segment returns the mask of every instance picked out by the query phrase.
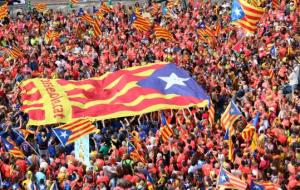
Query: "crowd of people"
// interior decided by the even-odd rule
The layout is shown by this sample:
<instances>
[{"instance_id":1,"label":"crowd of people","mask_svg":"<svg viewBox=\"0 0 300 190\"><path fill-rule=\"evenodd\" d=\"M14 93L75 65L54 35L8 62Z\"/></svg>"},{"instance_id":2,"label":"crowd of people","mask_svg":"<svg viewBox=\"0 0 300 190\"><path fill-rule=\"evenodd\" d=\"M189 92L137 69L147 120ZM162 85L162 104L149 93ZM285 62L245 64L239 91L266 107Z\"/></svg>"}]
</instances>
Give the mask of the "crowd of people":
<instances>
[{"instance_id":1,"label":"crowd of people","mask_svg":"<svg viewBox=\"0 0 300 190\"><path fill-rule=\"evenodd\" d=\"M209 2L189 0L186 5L176 0L171 14L167 14L160 9L153 14L154 3L145 5L124 6L119 3L111 7L111 11L105 14L101 22L101 36L95 37L93 28L79 18L76 6L71 11L49 10L42 12L28 10L3 19L0 23L0 43L2 47L18 47L24 55L17 58L13 58L0 51L0 94L1 138L11 139L23 152L26 158L17 158L5 151L2 142L0 150L1 156L0 164L2 189L26 189L31 190L54 189L116 190L127 189L216 189L220 167L224 168L247 183L249 190L251 182L274 184L273 189L293 190L300 189L300 103L299 84L300 28L299 21L300 15L299 2L290 0L281 0L278 7L274 7L271 1L263 1L261 5L267 10L259 22L255 34L245 35L243 31L230 23L230 6L227 2L216 4ZM81 160L75 160L73 145L63 147L53 133L50 126L30 126L31 134L25 140L16 135L15 130L26 129L27 115L22 112L18 84L27 79L37 77L76 80L100 76L104 73L156 61L172 62L187 70L207 92L211 98L215 109L215 121L212 125L208 120L208 108L188 108L180 110L164 110L165 114L174 134L167 142L163 142L159 135L159 129L161 125L161 111L128 118L120 118L96 122L98 131L91 136L90 168L86 167ZM225 131L220 124L220 118L230 100L234 100L243 115L234 125L235 132L232 139L234 147L234 160L228 160L228 144L224 139ZM153 31L141 32L134 29L130 23L130 15L137 10L158 24L168 29L174 36L174 40L156 39ZM257 129L258 137L256 150L252 151L249 143L242 138L241 132L259 111L260 115ZM220 23L221 31L216 37L217 41L213 45L199 40L195 28L201 22L215 30ZM138 140L134 142L139 154L144 159L134 160L128 153L128 141L131 134L138 134ZM48 30L58 31L61 37L45 42L45 35ZM270 44L277 50L270 55ZM93 13L92 7L88 12Z\"/></svg>"}]
</instances>

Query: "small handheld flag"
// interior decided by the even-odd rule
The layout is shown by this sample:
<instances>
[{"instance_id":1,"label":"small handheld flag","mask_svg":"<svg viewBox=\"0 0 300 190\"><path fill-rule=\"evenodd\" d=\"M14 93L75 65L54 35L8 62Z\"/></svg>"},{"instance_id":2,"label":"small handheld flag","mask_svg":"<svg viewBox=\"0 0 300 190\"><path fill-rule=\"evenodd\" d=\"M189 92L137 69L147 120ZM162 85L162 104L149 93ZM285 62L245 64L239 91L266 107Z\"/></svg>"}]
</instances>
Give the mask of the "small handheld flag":
<instances>
[{"instance_id":1,"label":"small handheld flag","mask_svg":"<svg viewBox=\"0 0 300 190\"><path fill-rule=\"evenodd\" d=\"M170 33L167 29L163 28L158 25L155 25L154 28L155 37L159 39L172 40L173 40L173 36L172 33Z\"/></svg>"},{"instance_id":2,"label":"small handheld flag","mask_svg":"<svg viewBox=\"0 0 300 190\"><path fill-rule=\"evenodd\" d=\"M47 4L43 3L38 3L34 5L34 8L39 12L44 12L47 8Z\"/></svg>"},{"instance_id":3,"label":"small handheld flag","mask_svg":"<svg viewBox=\"0 0 300 190\"><path fill-rule=\"evenodd\" d=\"M260 113L258 111L256 115L253 119L245 128L242 132L242 136L245 141L249 141L252 139L254 132L255 134L257 123L258 125L259 117Z\"/></svg>"},{"instance_id":4,"label":"small handheld flag","mask_svg":"<svg viewBox=\"0 0 300 190\"><path fill-rule=\"evenodd\" d=\"M17 158L24 158L25 156L21 150L16 146L11 143L6 139L2 137L1 140L4 147L7 152Z\"/></svg>"},{"instance_id":5,"label":"small handheld flag","mask_svg":"<svg viewBox=\"0 0 300 190\"><path fill-rule=\"evenodd\" d=\"M131 22L133 27L139 31L143 31L146 32L150 30L151 26L151 24L149 20L145 18L144 19L141 15L134 13L133 13L131 17Z\"/></svg>"},{"instance_id":6,"label":"small handheld flag","mask_svg":"<svg viewBox=\"0 0 300 190\"><path fill-rule=\"evenodd\" d=\"M239 110L236 104L232 101L231 100L225 111L222 115L221 118L221 126L225 129L230 128L228 127L233 126L234 122L242 116L242 114Z\"/></svg>"},{"instance_id":7,"label":"small handheld flag","mask_svg":"<svg viewBox=\"0 0 300 190\"><path fill-rule=\"evenodd\" d=\"M88 135L96 131L98 129L87 119L78 119L70 123L52 129L54 133L57 137L63 146L67 145L72 143L78 139L83 136Z\"/></svg>"},{"instance_id":8,"label":"small handheld flag","mask_svg":"<svg viewBox=\"0 0 300 190\"><path fill-rule=\"evenodd\" d=\"M221 167L220 173L218 179L218 185L223 185L230 184L237 188L244 190L247 188L247 183L242 180L239 178L235 176L229 172L222 168Z\"/></svg>"},{"instance_id":9,"label":"small handheld flag","mask_svg":"<svg viewBox=\"0 0 300 190\"><path fill-rule=\"evenodd\" d=\"M1 20L6 17L8 16L8 6L6 2L4 5L0 6L0 20Z\"/></svg>"},{"instance_id":10,"label":"small handheld flag","mask_svg":"<svg viewBox=\"0 0 300 190\"><path fill-rule=\"evenodd\" d=\"M160 133L161 137L164 142L167 142L172 135L173 135L173 131L168 125L166 121L166 120L163 110L161 114L162 126L160 130Z\"/></svg>"}]
</instances>

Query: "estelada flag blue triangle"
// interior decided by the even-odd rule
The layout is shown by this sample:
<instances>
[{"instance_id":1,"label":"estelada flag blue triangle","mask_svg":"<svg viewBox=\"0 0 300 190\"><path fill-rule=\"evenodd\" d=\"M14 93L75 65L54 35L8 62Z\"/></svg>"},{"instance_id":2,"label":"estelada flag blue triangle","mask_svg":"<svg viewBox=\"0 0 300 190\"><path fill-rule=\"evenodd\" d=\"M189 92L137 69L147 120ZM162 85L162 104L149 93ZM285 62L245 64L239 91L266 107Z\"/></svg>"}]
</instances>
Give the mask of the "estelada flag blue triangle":
<instances>
[{"instance_id":1,"label":"estelada flag blue triangle","mask_svg":"<svg viewBox=\"0 0 300 190\"><path fill-rule=\"evenodd\" d=\"M205 28L206 28L205 22L200 22L202 23L199 23L197 27L200 28L204 29Z\"/></svg>"},{"instance_id":2,"label":"estelada flag blue triangle","mask_svg":"<svg viewBox=\"0 0 300 190\"><path fill-rule=\"evenodd\" d=\"M83 16L84 12L83 8L80 8L78 12L78 16Z\"/></svg>"},{"instance_id":3,"label":"estelada flag blue triangle","mask_svg":"<svg viewBox=\"0 0 300 190\"><path fill-rule=\"evenodd\" d=\"M72 131L70 130L66 130L58 128L53 128L55 129L52 129L63 146L65 146L67 143L69 138L72 133Z\"/></svg>"},{"instance_id":4,"label":"estelada flag blue triangle","mask_svg":"<svg viewBox=\"0 0 300 190\"><path fill-rule=\"evenodd\" d=\"M222 113L221 118L221 126L225 129L226 129L233 126L234 122L240 117L242 116L242 114L239 110L236 104L232 101L231 100L225 111Z\"/></svg>"},{"instance_id":5,"label":"estelada flag blue triangle","mask_svg":"<svg viewBox=\"0 0 300 190\"><path fill-rule=\"evenodd\" d=\"M242 180L238 177L235 176L229 172L222 168L221 167L220 172L218 179L218 184L220 185L224 185L229 184L236 188L241 189L242 189L246 190L247 186L247 183Z\"/></svg>"},{"instance_id":6,"label":"estelada flag blue triangle","mask_svg":"<svg viewBox=\"0 0 300 190\"><path fill-rule=\"evenodd\" d=\"M88 119L82 118L80 119L74 120L74 121L60 126L52 129L54 133L57 137L63 146L73 143L73 142L82 137L90 134L96 131L97 129Z\"/></svg>"},{"instance_id":7,"label":"estelada flag blue triangle","mask_svg":"<svg viewBox=\"0 0 300 190\"><path fill-rule=\"evenodd\" d=\"M8 152L14 148L14 145L7 141L5 138L1 137L2 144L3 144L6 151Z\"/></svg>"},{"instance_id":8,"label":"estelada flag blue triangle","mask_svg":"<svg viewBox=\"0 0 300 190\"><path fill-rule=\"evenodd\" d=\"M233 22L241 19L245 17L245 14L240 3L239 4L238 0L233 0L232 4L231 17L231 22Z\"/></svg>"},{"instance_id":9,"label":"estelada flag blue triangle","mask_svg":"<svg viewBox=\"0 0 300 190\"><path fill-rule=\"evenodd\" d=\"M6 139L2 137L1 136L1 140L5 150L15 157L18 158L24 158L25 156L21 150L16 146L11 143Z\"/></svg>"},{"instance_id":10,"label":"estelada flag blue triangle","mask_svg":"<svg viewBox=\"0 0 300 190\"><path fill-rule=\"evenodd\" d=\"M94 5L93 7L93 13L97 13L98 11L98 10Z\"/></svg>"},{"instance_id":11,"label":"estelada flag blue triangle","mask_svg":"<svg viewBox=\"0 0 300 190\"><path fill-rule=\"evenodd\" d=\"M250 188L250 190L265 190L265 187L262 185L258 184L253 181L251 181Z\"/></svg>"},{"instance_id":12,"label":"estelada flag blue triangle","mask_svg":"<svg viewBox=\"0 0 300 190\"><path fill-rule=\"evenodd\" d=\"M230 115L241 115L242 114L235 103L232 101L231 102Z\"/></svg>"}]
</instances>

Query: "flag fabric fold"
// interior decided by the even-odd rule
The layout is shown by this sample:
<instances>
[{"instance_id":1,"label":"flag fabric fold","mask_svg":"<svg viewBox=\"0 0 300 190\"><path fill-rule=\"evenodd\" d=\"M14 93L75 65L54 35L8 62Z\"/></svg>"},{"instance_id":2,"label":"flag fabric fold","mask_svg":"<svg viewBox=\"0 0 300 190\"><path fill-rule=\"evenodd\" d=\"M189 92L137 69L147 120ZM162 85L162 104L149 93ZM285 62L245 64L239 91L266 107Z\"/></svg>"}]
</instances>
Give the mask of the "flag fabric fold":
<instances>
[{"instance_id":1,"label":"flag fabric fold","mask_svg":"<svg viewBox=\"0 0 300 190\"><path fill-rule=\"evenodd\" d=\"M221 22L219 21L216 26L215 28L214 35L217 36L220 34L222 29Z\"/></svg>"}]
</instances>

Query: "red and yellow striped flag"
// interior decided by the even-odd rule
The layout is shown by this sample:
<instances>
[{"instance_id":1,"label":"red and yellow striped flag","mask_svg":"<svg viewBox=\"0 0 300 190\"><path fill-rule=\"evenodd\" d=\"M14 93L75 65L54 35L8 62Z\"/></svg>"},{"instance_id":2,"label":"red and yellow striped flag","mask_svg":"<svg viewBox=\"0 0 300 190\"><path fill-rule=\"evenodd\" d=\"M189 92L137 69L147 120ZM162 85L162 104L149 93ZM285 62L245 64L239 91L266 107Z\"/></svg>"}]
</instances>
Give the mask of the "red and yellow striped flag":
<instances>
[{"instance_id":1,"label":"red and yellow striped flag","mask_svg":"<svg viewBox=\"0 0 300 190\"><path fill-rule=\"evenodd\" d=\"M143 31L145 32L149 31L151 27L151 23L149 19L145 18L144 18L140 15L136 13L133 13L132 18L132 23L133 27L139 31Z\"/></svg>"},{"instance_id":2,"label":"red and yellow striped flag","mask_svg":"<svg viewBox=\"0 0 300 190\"><path fill-rule=\"evenodd\" d=\"M230 101L230 102L223 114L222 112L221 119L221 125L223 128L227 130L230 127L232 127L236 120L240 118L242 115L242 114L239 110L236 104L232 101Z\"/></svg>"},{"instance_id":3,"label":"red and yellow striped flag","mask_svg":"<svg viewBox=\"0 0 300 190\"><path fill-rule=\"evenodd\" d=\"M137 14L141 15L142 13L141 8L140 7L136 7L135 10L136 14Z\"/></svg>"},{"instance_id":4,"label":"red and yellow striped flag","mask_svg":"<svg viewBox=\"0 0 300 190\"><path fill-rule=\"evenodd\" d=\"M94 21L94 19L87 13L83 13L83 14L80 18L84 21L88 22L89 24L93 25Z\"/></svg>"},{"instance_id":5,"label":"red and yellow striped flag","mask_svg":"<svg viewBox=\"0 0 300 190\"><path fill-rule=\"evenodd\" d=\"M253 5L248 3L246 0L239 0L238 2L242 9L245 16L241 19L240 19L233 22L231 23L241 27L242 28L248 33L253 33L255 32L257 28L257 24L262 16L265 12L265 9Z\"/></svg>"},{"instance_id":6,"label":"red and yellow striped flag","mask_svg":"<svg viewBox=\"0 0 300 190\"><path fill-rule=\"evenodd\" d=\"M0 6L0 20L1 20L6 17L8 16L8 6L6 2L4 5Z\"/></svg>"},{"instance_id":7,"label":"red and yellow striped flag","mask_svg":"<svg viewBox=\"0 0 300 190\"><path fill-rule=\"evenodd\" d=\"M265 0L248 0L248 3L256 7L260 7L261 5L264 1Z\"/></svg>"},{"instance_id":8,"label":"red and yellow striped flag","mask_svg":"<svg viewBox=\"0 0 300 190\"><path fill-rule=\"evenodd\" d=\"M280 3L279 0L272 0L272 8L277 9L281 8L280 7Z\"/></svg>"},{"instance_id":9,"label":"red and yellow striped flag","mask_svg":"<svg viewBox=\"0 0 300 190\"><path fill-rule=\"evenodd\" d=\"M159 7L158 3L153 3L151 12L152 16L157 14L159 10Z\"/></svg>"},{"instance_id":10,"label":"red and yellow striped flag","mask_svg":"<svg viewBox=\"0 0 300 190\"><path fill-rule=\"evenodd\" d=\"M48 30L46 34L45 35L45 40L48 44L49 41L59 37L60 35L60 33L52 30Z\"/></svg>"},{"instance_id":11,"label":"red and yellow striped flag","mask_svg":"<svg viewBox=\"0 0 300 190\"><path fill-rule=\"evenodd\" d=\"M215 29L214 35L217 36L221 33L221 24L222 23L218 22Z\"/></svg>"},{"instance_id":12,"label":"red and yellow striped flag","mask_svg":"<svg viewBox=\"0 0 300 190\"><path fill-rule=\"evenodd\" d=\"M261 181L256 183L264 187L264 190L276 190L280 189L280 185L276 184L272 183L274 182L268 181Z\"/></svg>"},{"instance_id":13,"label":"red and yellow striped flag","mask_svg":"<svg viewBox=\"0 0 300 190\"><path fill-rule=\"evenodd\" d=\"M47 4L43 3L38 3L34 5L34 8L39 12L44 12L47 8Z\"/></svg>"},{"instance_id":14,"label":"red and yellow striped flag","mask_svg":"<svg viewBox=\"0 0 300 190\"><path fill-rule=\"evenodd\" d=\"M169 139L173 134L173 130L167 125L163 126L162 127L160 130L160 133L161 137L164 142L167 142Z\"/></svg>"},{"instance_id":15,"label":"red and yellow striped flag","mask_svg":"<svg viewBox=\"0 0 300 190\"><path fill-rule=\"evenodd\" d=\"M154 33L156 38L159 39L172 40L174 39L172 33L170 33L167 29L163 28L158 25L155 25L154 28Z\"/></svg>"},{"instance_id":16,"label":"red and yellow striped flag","mask_svg":"<svg viewBox=\"0 0 300 190\"><path fill-rule=\"evenodd\" d=\"M9 56L15 59L23 56L24 55L22 51L14 45L13 46L12 48L3 48L3 51Z\"/></svg>"},{"instance_id":17,"label":"red and yellow striped flag","mask_svg":"<svg viewBox=\"0 0 300 190\"><path fill-rule=\"evenodd\" d=\"M78 0L70 0L70 3L74 5L74 4L78 4Z\"/></svg>"},{"instance_id":18,"label":"red and yellow striped flag","mask_svg":"<svg viewBox=\"0 0 300 190\"><path fill-rule=\"evenodd\" d=\"M17 147L16 146L8 152L10 153L10 154L17 158L24 158L25 156L21 150Z\"/></svg>"},{"instance_id":19,"label":"red and yellow striped flag","mask_svg":"<svg viewBox=\"0 0 300 190\"><path fill-rule=\"evenodd\" d=\"M147 113L164 109L179 109L192 106L202 107L206 107L209 101L208 95L188 74L188 72L184 72L177 68L175 64L164 62L156 62L158 63L134 67L110 73L107 73L102 76L90 79L77 81L47 79L35 78L22 81L21 86L22 110L29 115L29 120L28 125L39 125L55 123L66 123L71 122L75 119L85 117L97 120L125 117ZM180 80L182 85L175 85L168 82L176 79ZM168 89L168 94L163 93L159 89ZM97 89L106 89L98 93ZM165 72L171 73L167 78ZM179 89L182 94L176 94ZM157 71L160 75L156 75ZM158 82L161 85L157 86ZM176 90L175 92L169 90Z\"/></svg>"},{"instance_id":20,"label":"red and yellow striped flag","mask_svg":"<svg viewBox=\"0 0 300 190\"><path fill-rule=\"evenodd\" d=\"M110 8L106 5L107 4L103 2L99 9L101 12L105 13L109 13L111 11Z\"/></svg>"},{"instance_id":21,"label":"red and yellow striped flag","mask_svg":"<svg viewBox=\"0 0 300 190\"><path fill-rule=\"evenodd\" d=\"M138 161L145 163L146 163L146 161L139 153L136 149L134 150L130 153L131 160L132 159L136 162L140 162Z\"/></svg>"},{"instance_id":22,"label":"red and yellow striped flag","mask_svg":"<svg viewBox=\"0 0 300 190\"><path fill-rule=\"evenodd\" d=\"M243 129L242 134L242 138L246 141L248 142L251 141L252 138L255 132L255 127L251 124L249 124Z\"/></svg>"},{"instance_id":23,"label":"red and yellow striped flag","mask_svg":"<svg viewBox=\"0 0 300 190\"><path fill-rule=\"evenodd\" d=\"M82 137L90 134L96 131L98 129L93 125L92 125L91 121L87 119L83 118L82 119L78 119L72 122L52 129L54 133L57 137L59 140L64 146L72 143L78 139Z\"/></svg>"},{"instance_id":24,"label":"red and yellow striped flag","mask_svg":"<svg viewBox=\"0 0 300 190\"><path fill-rule=\"evenodd\" d=\"M198 38L199 40L204 42L208 44L213 47L217 44L217 40L215 36L215 32L208 26L203 22L198 26L197 32L198 36Z\"/></svg>"},{"instance_id":25,"label":"red and yellow striped flag","mask_svg":"<svg viewBox=\"0 0 300 190\"><path fill-rule=\"evenodd\" d=\"M230 127L226 129L225 135L224 137L224 141L228 143L228 159L231 161L235 160L234 159L234 145L232 139L233 134L234 136L234 130L233 126L230 126Z\"/></svg>"},{"instance_id":26,"label":"red and yellow striped flag","mask_svg":"<svg viewBox=\"0 0 300 190\"><path fill-rule=\"evenodd\" d=\"M99 10L94 14L101 20L105 19L104 18L104 13L100 10Z\"/></svg>"},{"instance_id":27,"label":"red and yellow striped flag","mask_svg":"<svg viewBox=\"0 0 300 190\"><path fill-rule=\"evenodd\" d=\"M270 70L269 68L269 78L272 79L273 79L275 75L274 71L275 70L271 68Z\"/></svg>"},{"instance_id":28,"label":"red and yellow striped flag","mask_svg":"<svg viewBox=\"0 0 300 190\"><path fill-rule=\"evenodd\" d=\"M208 120L212 127L213 123L214 125L215 115L215 111L214 107L212 103L212 100L210 100L210 105L208 111Z\"/></svg>"},{"instance_id":29,"label":"red and yellow striped flag","mask_svg":"<svg viewBox=\"0 0 300 190\"><path fill-rule=\"evenodd\" d=\"M242 137L246 142L250 142L253 136L256 131L256 126L258 125L260 114L261 113L257 112L255 117L253 118L251 122L250 121L244 129L243 129L242 133Z\"/></svg>"},{"instance_id":30,"label":"red and yellow striped flag","mask_svg":"<svg viewBox=\"0 0 300 190\"><path fill-rule=\"evenodd\" d=\"M100 26L101 25L101 21L98 19L94 19L94 21L92 25L93 27L94 32L94 36L97 37L101 35L102 34Z\"/></svg>"}]
</instances>

